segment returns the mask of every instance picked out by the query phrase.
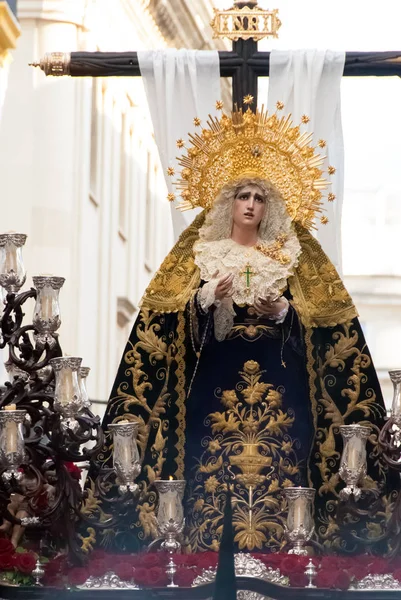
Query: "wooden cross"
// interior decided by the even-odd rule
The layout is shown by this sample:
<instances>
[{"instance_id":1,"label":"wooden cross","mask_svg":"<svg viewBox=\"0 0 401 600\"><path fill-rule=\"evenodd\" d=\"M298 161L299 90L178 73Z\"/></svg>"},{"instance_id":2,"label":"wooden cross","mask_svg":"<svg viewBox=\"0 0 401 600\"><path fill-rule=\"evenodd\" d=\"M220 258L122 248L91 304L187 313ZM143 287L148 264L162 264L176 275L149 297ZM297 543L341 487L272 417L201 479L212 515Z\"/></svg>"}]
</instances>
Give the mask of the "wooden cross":
<instances>
[{"instance_id":1,"label":"wooden cross","mask_svg":"<svg viewBox=\"0 0 401 600\"><path fill-rule=\"evenodd\" d=\"M66 53L54 52L47 55L39 62L31 64L42 69L46 75L69 75L73 77L81 77L85 76L96 77L121 76L136 77L141 75L138 60L137 52L78 52ZM264 77L269 75L269 66L270 52L258 52L257 43L253 38L233 40L232 51L219 51L220 77L232 77L232 90L233 106L243 107L243 98L247 95L252 95L254 99L253 107L254 111L257 105L258 77ZM347 52L343 76L401 76L401 50L391 52ZM255 1L248 0L247 2L238 0L232 10L247 7L255 7ZM249 30L254 26L250 19Z\"/></svg>"}]
</instances>

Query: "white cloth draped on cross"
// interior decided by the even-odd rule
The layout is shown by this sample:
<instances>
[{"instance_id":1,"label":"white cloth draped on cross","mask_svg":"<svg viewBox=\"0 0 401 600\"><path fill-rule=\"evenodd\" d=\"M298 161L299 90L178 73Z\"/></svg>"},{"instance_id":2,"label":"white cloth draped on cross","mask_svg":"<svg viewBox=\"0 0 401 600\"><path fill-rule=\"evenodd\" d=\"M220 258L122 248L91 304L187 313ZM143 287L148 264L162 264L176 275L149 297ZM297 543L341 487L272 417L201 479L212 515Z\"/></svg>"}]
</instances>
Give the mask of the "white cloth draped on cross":
<instances>
[{"instance_id":1,"label":"white cloth draped on cross","mask_svg":"<svg viewBox=\"0 0 401 600\"><path fill-rule=\"evenodd\" d=\"M317 238L341 274L341 219L344 178L344 153L341 121L340 86L345 58L345 52L307 50L271 51L270 58L269 95L268 104L269 110L275 112L277 100L284 101L286 112L291 112L295 122L300 122L302 115L307 114L311 121L303 126L314 133L316 145L319 139L324 139L328 145L323 150L327 156L326 167L331 164L337 168L331 191L337 196L335 202L324 201L325 214L330 222L326 225L318 224ZM170 179L166 174L167 167L177 167L176 157L179 152L175 141L180 138L187 140L189 132L194 130L193 120L196 115L204 122L209 114L216 114L215 101L221 97L220 88L219 60L217 51L175 50L166 50L137 52L152 119L156 141L169 192L175 192ZM175 239L189 225L198 211L179 212L172 202L172 216Z\"/></svg>"},{"instance_id":2,"label":"white cloth draped on cross","mask_svg":"<svg viewBox=\"0 0 401 600\"><path fill-rule=\"evenodd\" d=\"M218 51L205 51L168 49L156 51L138 51L138 59L152 119L156 141L169 192L175 192L170 177L166 176L167 167L177 167L176 157L179 153L175 141L181 137L185 142L188 138L188 133L194 130L193 118L198 116L202 122L206 121L208 114L216 115L215 101L221 99L219 61ZM183 213L175 209L175 203L171 204L175 240L192 221L199 210L193 210Z\"/></svg>"},{"instance_id":3,"label":"white cloth draped on cross","mask_svg":"<svg viewBox=\"0 0 401 600\"><path fill-rule=\"evenodd\" d=\"M341 220L344 186L344 149L341 119L341 107L340 88L345 62L345 52L317 50L300 50L278 51L273 50L270 55L268 105L269 111L275 111L277 101L285 102L284 112L292 114L295 123L299 123L304 114L311 120L303 126L305 130L313 132L315 145L321 138L327 142L323 150L326 156L325 169L330 165L336 168L330 191L336 195L335 202L329 202L325 196L323 203L324 215L328 217L329 223L323 226L318 220L316 237L341 275L342 271Z\"/></svg>"}]
</instances>

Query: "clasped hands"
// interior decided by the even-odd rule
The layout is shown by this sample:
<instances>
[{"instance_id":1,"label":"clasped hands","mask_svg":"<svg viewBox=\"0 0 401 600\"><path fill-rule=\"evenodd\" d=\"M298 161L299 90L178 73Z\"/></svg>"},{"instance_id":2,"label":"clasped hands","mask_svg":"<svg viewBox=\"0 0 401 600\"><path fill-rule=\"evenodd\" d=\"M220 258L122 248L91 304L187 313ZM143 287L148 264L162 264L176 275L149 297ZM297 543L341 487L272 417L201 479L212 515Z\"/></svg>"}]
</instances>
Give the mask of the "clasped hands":
<instances>
[{"instance_id":1,"label":"clasped hands","mask_svg":"<svg viewBox=\"0 0 401 600\"><path fill-rule=\"evenodd\" d=\"M288 302L284 296L276 298L269 297L265 298L257 298L254 303L254 307L258 316L264 316L268 318L274 318L281 314L284 309L288 307ZM226 298L233 296L233 286L234 273L230 273L219 278L215 291L215 296L216 300L222 301ZM218 273L214 275L217 277Z\"/></svg>"}]
</instances>

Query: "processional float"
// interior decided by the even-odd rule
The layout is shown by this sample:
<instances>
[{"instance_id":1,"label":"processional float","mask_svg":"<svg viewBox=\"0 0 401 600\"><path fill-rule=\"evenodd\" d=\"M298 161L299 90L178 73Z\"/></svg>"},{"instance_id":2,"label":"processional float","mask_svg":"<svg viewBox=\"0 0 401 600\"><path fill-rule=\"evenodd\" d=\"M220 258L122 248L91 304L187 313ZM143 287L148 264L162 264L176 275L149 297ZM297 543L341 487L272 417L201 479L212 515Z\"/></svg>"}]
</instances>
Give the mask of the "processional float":
<instances>
[{"instance_id":1,"label":"processional float","mask_svg":"<svg viewBox=\"0 0 401 600\"><path fill-rule=\"evenodd\" d=\"M113 442L113 465L101 468L96 480L96 490L83 490L80 481L80 469L102 448L103 436L99 418L93 415L85 384L90 369L81 366L81 357L63 356L57 332L61 324L58 296L64 282L64 278L44 275L33 277L34 288L21 292L26 277L21 252L27 236L16 233L0 234L0 285L6 292L1 320L1 348L8 348L9 355L6 366L10 378L0 395L0 502L3 521L16 547L23 533L39 543L38 549L67 549L78 564L83 562L91 541L80 535L78 525L88 519L82 508L87 501L106 503L111 518L106 522L90 520L91 528L112 527L122 519L141 493L136 481L141 469L141 459L137 444L138 424L134 421L120 422L110 426ZM257 51L257 40L267 36L276 36L280 24L277 11L264 11L256 6L256 2L237 2L229 11L215 11L214 27L217 34L234 40L232 52L219 52L221 77L233 77L233 103L242 108L244 97L253 97L256 105L258 77L268 75L270 53ZM307 583L304 591L294 590L294 599L312 594L319 561L307 557L311 544L318 552L323 550L314 539L312 507L315 489L290 487L284 490L288 506L287 530L288 552L307 559L303 567ZM175 587L181 536L184 526L183 495L186 481L167 480L154 482L160 499L157 520L159 538L152 543L151 551L159 547L166 556L164 564L167 587ZM140 76L137 53L62 53L52 52L37 64L47 75L94 76ZM357 514L360 495L372 493L372 512L376 508L374 493L360 488L366 471L366 442L370 428L357 424L340 426L344 444L339 474L346 484L340 496L345 512ZM244 554L235 556L235 570L243 598L279 597L289 578L254 557ZM382 458L390 468L401 471L401 369L389 373L395 389L391 414L380 435L379 442ZM400 52L383 53L347 53L344 75L401 75ZM140 593L132 570L132 577L123 578L111 572L91 576L77 588L88 589L106 587L136 590ZM401 543L401 503L397 502L385 534L391 540L392 554L398 553ZM383 576L372 574L354 586L360 589L372 588L400 589L401 583L389 574ZM211 583L216 575L215 566L204 570L195 579L192 585L204 585L205 596L187 591L185 598L210 597ZM45 557L39 558L29 572L38 585L45 574ZM30 298L35 300L31 325L23 325L23 306ZM160 590L154 597L174 597ZM343 517L340 503L337 518ZM285 596L291 598L291 591L287 590Z\"/></svg>"}]
</instances>

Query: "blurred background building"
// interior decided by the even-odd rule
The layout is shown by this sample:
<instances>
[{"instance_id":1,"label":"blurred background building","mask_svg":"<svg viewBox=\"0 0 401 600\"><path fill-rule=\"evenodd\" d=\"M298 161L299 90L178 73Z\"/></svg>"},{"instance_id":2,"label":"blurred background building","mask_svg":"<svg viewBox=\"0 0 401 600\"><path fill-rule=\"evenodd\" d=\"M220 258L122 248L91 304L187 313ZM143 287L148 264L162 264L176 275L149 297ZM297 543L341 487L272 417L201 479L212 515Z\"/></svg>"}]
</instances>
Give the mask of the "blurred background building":
<instances>
[{"instance_id":1,"label":"blurred background building","mask_svg":"<svg viewBox=\"0 0 401 600\"><path fill-rule=\"evenodd\" d=\"M0 0L0 120L7 87L9 70L12 59L11 51L15 49L17 40L21 32L16 16L16 0Z\"/></svg>"},{"instance_id":2,"label":"blurred background building","mask_svg":"<svg viewBox=\"0 0 401 600\"><path fill-rule=\"evenodd\" d=\"M1 230L20 230L28 235L24 256L29 281L33 274L50 273L66 277L60 300L62 311L61 344L65 354L82 356L85 364L92 368L88 386L92 399L106 400L143 291L153 273L173 243L170 211L165 184L154 140L143 87L140 78L68 79L46 78L40 70L29 67L28 63L55 49L62 51L118 51L173 47L208 49L225 46L213 40L209 22L213 14L211 0L177 0L170 2L154 0L18 0L18 17L22 34L11 69L0 132Z\"/></svg>"},{"instance_id":3,"label":"blurred background building","mask_svg":"<svg viewBox=\"0 0 401 600\"><path fill-rule=\"evenodd\" d=\"M18 0L17 21L13 15L16 3L0 1L0 231L17 230L29 235L23 256L28 272L28 285L32 275L50 273L67 278L60 297L62 311L61 344L65 354L83 356L83 364L92 368L87 387L100 412L109 394L120 357L134 319L143 290L173 242L170 212L142 84L139 78L92 79L46 78L42 72L27 65L50 51L118 51L173 47L204 49L229 48L229 44L214 40L209 26L213 6L229 8L230 0ZM387 370L401 365L401 185L399 175L401 127L401 84L398 78L343 79L343 119L346 161L346 185L342 229L345 282L356 303L388 404L392 394ZM382 0L380 16L387 29L379 30L375 5L369 10L367 0L340 0L330 5L317 0L275 0L283 23L278 40L261 42L260 49L295 48L310 47L355 50L398 50L401 9L390 0ZM260 100L266 103L267 81L260 81ZM20 30L22 34L9 60Z\"/></svg>"}]
</instances>

